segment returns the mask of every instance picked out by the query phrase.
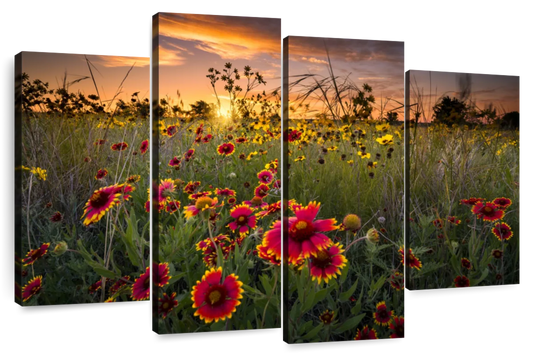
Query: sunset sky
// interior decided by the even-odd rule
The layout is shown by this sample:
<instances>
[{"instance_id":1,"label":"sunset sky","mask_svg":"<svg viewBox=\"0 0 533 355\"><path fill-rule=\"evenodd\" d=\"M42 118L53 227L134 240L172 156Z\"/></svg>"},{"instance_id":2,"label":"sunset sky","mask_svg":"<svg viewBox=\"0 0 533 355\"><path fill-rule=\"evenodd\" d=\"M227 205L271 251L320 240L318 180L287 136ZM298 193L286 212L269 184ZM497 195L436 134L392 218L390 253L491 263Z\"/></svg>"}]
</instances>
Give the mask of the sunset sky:
<instances>
[{"instance_id":1,"label":"sunset sky","mask_svg":"<svg viewBox=\"0 0 533 355\"><path fill-rule=\"evenodd\" d=\"M154 40L159 40L159 94L161 98L168 96L175 101L179 90L186 109L190 109L190 104L200 100L210 103L217 103L207 75L208 69L212 67L222 72L225 62L231 62L242 74L244 66L248 65L252 67L252 71L260 71L266 81L266 85L259 88L268 92L281 86L281 19L202 15L159 13L159 33L154 33ZM217 84L217 91L221 100L222 112L228 112L229 102L223 90L223 83L220 79ZM245 87L245 80L241 79L240 85Z\"/></svg>"},{"instance_id":2,"label":"sunset sky","mask_svg":"<svg viewBox=\"0 0 533 355\"><path fill-rule=\"evenodd\" d=\"M134 92L138 92L141 99L150 97L149 89L150 85L149 58L94 55L87 55L88 60L93 63L97 70L92 68L94 76L102 101L112 99L131 66L135 63L135 66L124 83L122 93L117 97L127 101ZM96 93L84 55L78 54L23 52L22 59L22 71L28 74L31 80L38 79L49 84L49 89L56 89L63 86L63 79L66 73L68 82L84 77L90 77L70 86L70 92L81 92L87 95Z\"/></svg>"},{"instance_id":3,"label":"sunset sky","mask_svg":"<svg viewBox=\"0 0 533 355\"><path fill-rule=\"evenodd\" d=\"M513 76L495 75L479 74L471 74L471 97L479 109L484 109L491 103L495 106L499 114L506 112L519 111L519 76ZM440 97L444 95L455 97L459 94L460 89L459 80L460 76L465 74L458 73L410 70L411 92L411 103L416 102L415 93L419 92L423 98L424 108L429 116L433 113L432 108Z\"/></svg>"},{"instance_id":4,"label":"sunset sky","mask_svg":"<svg viewBox=\"0 0 533 355\"><path fill-rule=\"evenodd\" d=\"M335 76L344 79L347 75L360 89L365 82L372 87L376 99L375 108L379 107L388 97L403 103L404 71L404 42L328 38L306 37L297 37L289 36L289 76L304 74L316 74L322 76L328 76L328 67L326 49L327 47ZM321 110L321 103L311 103L311 107L319 111ZM391 109L399 105L391 101L386 108ZM399 110L399 115L403 118L403 110ZM296 96L291 94L290 99L293 100Z\"/></svg>"}]
</instances>

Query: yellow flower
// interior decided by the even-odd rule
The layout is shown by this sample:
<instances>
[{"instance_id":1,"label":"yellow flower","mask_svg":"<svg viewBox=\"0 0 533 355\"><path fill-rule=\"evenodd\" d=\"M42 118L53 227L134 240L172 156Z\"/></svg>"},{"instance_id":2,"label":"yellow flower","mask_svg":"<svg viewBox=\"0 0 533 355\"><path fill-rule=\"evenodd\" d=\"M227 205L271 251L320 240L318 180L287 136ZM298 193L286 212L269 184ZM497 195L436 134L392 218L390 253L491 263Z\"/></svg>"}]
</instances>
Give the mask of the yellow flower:
<instances>
[{"instance_id":1,"label":"yellow flower","mask_svg":"<svg viewBox=\"0 0 533 355\"><path fill-rule=\"evenodd\" d=\"M338 147L334 146L330 147L326 150L330 151L334 151L338 150Z\"/></svg>"},{"instance_id":2,"label":"yellow flower","mask_svg":"<svg viewBox=\"0 0 533 355\"><path fill-rule=\"evenodd\" d=\"M32 167L32 170L31 168L30 172L39 179L41 180L46 181L47 175L47 171L38 167Z\"/></svg>"},{"instance_id":3,"label":"yellow flower","mask_svg":"<svg viewBox=\"0 0 533 355\"><path fill-rule=\"evenodd\" d=\"M300 156L298 157L293 161L297 162L302 161L306 159L305 156Z\"/></svg>"},{"instance_id":4,"label":"yellow flower","mask_svg":"<svg viewBox=\"0 0 533 355\"><path fill-rule=\"evenodd\" d=\"M251 152L247 157L246 160L250 161L252 158L254 156L258 154L258 152L254 151L255 152Z\"/></svg>"},{"instance_id":5,"label":"yellow flower","mask_svg":"<svg viewBox=\"0 0 533 355\"><path fill-rule=\"evenodd\" d=\"M366 159L370 158L371 154L370 156L370 153L364 153L360 151L359 150L358 155L361 156L361 159L365 159L366 157Z\"/></svg>"},{"instance_id":6,"label":"yellow flower","mask_svg":"<svg viewBox=\"0 0 533 355\"><path fill-rule=\"evenodd\" d=\"M385 132L390 128L389 124L381 124L376 126L376 130L380 132Z\"/></svg>"},{"instance_id":7,"label":"yellow flower","mask_svg":"<svg viewBox=\"0 0 533 355\"><path fill-rule=\"evenodd\" d=\"M386 135L380 138L376 138L376 140L379 144L384 145L389 145L393 144L393 136L389 134Z\"/></svg>"}]
</instances>

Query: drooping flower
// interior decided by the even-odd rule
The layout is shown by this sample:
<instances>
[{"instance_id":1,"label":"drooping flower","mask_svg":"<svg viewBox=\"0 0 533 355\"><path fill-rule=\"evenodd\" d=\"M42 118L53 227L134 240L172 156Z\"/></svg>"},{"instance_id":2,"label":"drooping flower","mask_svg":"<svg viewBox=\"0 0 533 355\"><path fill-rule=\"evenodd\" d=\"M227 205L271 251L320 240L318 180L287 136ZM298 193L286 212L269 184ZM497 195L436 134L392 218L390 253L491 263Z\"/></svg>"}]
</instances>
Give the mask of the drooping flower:
<instances>
[{"instance_id":1,"label":"drooping flower","mask_svg":"<svg viewBox=\"0 0 533 355\"><path fill-rule=\"evenodd\" d=\"M88 292L91 294L93 294L102 288L102 279L99 279L98 281L92 284L88 287Z\"/></svg>"},{"instance_id":2,"label":"drooping flower","mask_svg":"<svg viewBox=\"0 0 533 355\"><path fill-rule=\"evenodd\" d=\"M204 256L203 260L206 266L211 268L216 266L218 255L219 248L226 259L230 251L228 248L231 243L231 241L227 235L219 235L212 238L207 238L201 241L196 244L196 250L201 250Z\"/></svg>"},{"instance_id":3,"label":"drooping flower","mask_svg":"<svg viewBox=\"0 0 533 355\"><path fill-rule=\"evenodd\" d=\"M379 302L376 306L376 312L373 313L374 322L379 325L385 326L390 324L392 321L392 316L394 315L394 311L389 311L387 308L385 301L381 301L383 302Z\"/></svg>"},{"instance_id":4,"label":"drooping flower","mask_svg":"<svg viewBox=\"0 0 533 355\"><path fill-rule=\"evenodd\" d=\"M421 261L414 255L411 248L410 247L408 254L408 266L411 268L415 268L419 271L421 269L422 265ZM402 257L401 261L403 266L405 262L405 258L403 246L399 248L399 253L400 253Z\"/></svg>"},{"instance_id":5,"label":"drooping flower","mask_svg":"<svg viewBox=\"0 0 533 355\"><path fill-rule=\"evenodd\" d=\"M154 284L158 286L159 287L163 287L169 283L169 280L173 277L170 274L169 264L167 263L161 263L157 264L155 263L153 264L154 272Z\"/></svg>"},{"instance_id":6,"label":"drooping flower","mask_svg":"<svg viewBox=\"0 0 533 355\"><path fill-rule=\"evenodd\" d=\"M163 316L162 317L164 320L172 310L178 305L178 301L175 299L177 294L178 293L174 292L169 296L165 293L164 292L162 297L158 299L159 301L159 314Z\"/></svg>"},{"instance_id":7,"label":"drooping flower","mask_svg":"<svg viewBox=\"0 0 533 355\"><path fill-rule=\"evenodd\" d=\"M492 229L492 232L500 241L504 240L508 240L513 236L513 232L508 224L504 222L498 222L500 223L496 223Z\"/></svg>"},{"instance_id":8,"label":"drooping flower","mask_svg":"<svg viewBox=\"0 0 533 355\"><path fill-rule=\"evenodd\" d=\"M128 144L125 142L119 142L121 143L116 143L111 146L111 149L115 151L122 151L128 148Z\"/></svg>"},{"instance_id":9,"label":"drooping flower","mask_svg":"<svg viewBox=\"0 0 533 355\"><path fill-rule=\"evenodd\" d=\"M23 260L24 267L25 266L32 265L36 261L42 257L47 254L50 243L43 243L39 248L30 250L26 255L26 256Z\"/></svg>"},{"instance_id":10,"label":"drooping flower","mask_svg":"<svg viewBox=\"0 0 533 355\"><path fill-rule=\"evenodd\" d=\"M176 212L180 209L181 203L180 205L180 201L169 201L166 206L166 212L172 214Z\"/></svg>"},{"instance_id":11,"label":"drooping flower","mask_svg":"<svg viewBox=\"0 0 533 355\"><path fill-rule=\"evenodd\" d=\"M336 278L337 274L341 275L341 270L346 266L347 262L346 256L342 255L344 251L341 244L337 243L332 245L327 249L319 250L315 255L310 257L310 265L309 263L310 273L313 281L317 278L319 285L323 279L327 284L331 278Z\"/></svg>"},{"instance_id":12,"label":"drooping flower","mask_svg":"<svg viewBox=\"0 0 533 355\"><path fill-rule=\"evenodd\" d=\"M460 204L472 206L474 206L476 203L481 202L485 199L483 198L472 198L474 197L467 199L462 199L460 200Z\"/></svg>"},{"instance_id":13,"label":"drooping flower","mask_svg":"<svg viewBox=\"0 0 533 355\"><path fill-rule=\"evenodd\" d=\"M356 336L353 340L365 340L378 339L377 333L375 329L370 329L368 325L365 325L362 330L358 329L357 332Z\"/></svg>"},{"instance_id":14,"label":"drooping flower","mask_svg":"<svg viewBox=\"0 0 533 355\"><path fill-rule=\"evenodd\" d=\"M289 263L295 263L300 257L307 258L311 256L316 256L317 252L325 249L332 244L331 240L325 235L319 232L331 231L337 229L336 223L336 219L315 220L320 208L320 203L314 202L310 202L307 207L294 208L295 217L289 217L289 236L288 243L289 253L288 257Z\"/></svg>"},{"instance_id":15,"label":"drooping flower","mask_svg":"<svg viewBox=\"0 0 533 355\"><path fill-rule=\"evenodd\" d=\"M127 276L124 276L120 279L115 282L109 289L109 294L114 295L120 291L128 285L128 281L130 280L130 276L126 275Z\"/></svg>"},{"instance_id":16,"label":"drooping flower","mask_svg":"<svg viewBox=\"0 0 533 355\"><path fill-rule=\"evenodd\" d=\"M367 231L366 235L366 239L373 244L377 244L378 243L380 238L379 233L375 228L371 228Z\"/></svg>"},{"instance_id":17,"label":"drooping flower","mask_svg":"<svg viewBox=\"0 0 533 355\"><path fill-rule=\"evenodd\" d=\"M62 221L63 218L61 213L57 211L58 212L56 212L51 216L50 221L54 222L58 222Z\"/></svg>"},{"instance_id":18,"label":"drooping flower","mask_svg":"<svg viewBox=\"0 0 533 355\"><path fill-rule=\"evenodd\" d=\"M140 301L149 299L150 293L150 268L149 265L146 269L145 273L141 274L135 281L132 287L132 292L131 296L134 301Z\"/></svg>"},{"instance_id":19,"label":"drooping flower","mask_svg":"<svg viewBox=\"0 0 533 355\"><path fill-rule=\"evenodd\" d=\"M263 211L256 213L256 215L258 218L262 218L267 216L275 214L277 212L281 211L281 201L277 201L277 202L270 204L267 206L263 207Z\"/></svg>"},{"instance_id":20,"label":"drooping flower","mask_svg":"<svg viewBox=\"0 0 533 355\"><path fill-rule=\"evenodd\" d=\"M485 221L495 221L503 218L505 214L504 210L499 209L497 205L491 202L477 202L472 208L472 213L476 214L478 219L482 219Z\"/></svg>"},{"instance_id":21,"label":"drooping flower","mask_svg":"<svg viewBox=\"0 0 533 355\"><path fill-rule=\"evenodd\" d=\"M219 199L215 198L212 198L205 196L196 200L194 204L189 206L185 207L185 217L188 219L199 214L201 212L209 210L213 210L222 205L217 205Z\"/></svg>"},{"instance_id":22,"label":"drooping flower","mask_svg":"<svg viewBox=\"0 0 533 355\"><path fill-rule=\"evenodd\" d=\"M397 271L392 275L391 275L389 280L391 287L397 291L400 291L404 289L404 275L401 273Z\"/></svg>"},{"instance_id":23,"label":"drooping flower","mask_svg":"<svg viewBox=\"0 0 533 355\"><path fill-rule=\"evenodd\" d=\"M147 139L143 141L142 140L140 147L140 151L143 156L147 151L149 147L149 140Z\"/></svg>"},{"instance_id":24,"label":"drooping flower","mask_svg":"<svg viewBox=\"0 0 533 355\"><path fill-rule=\"evenodd\" d=\"M40 292L42 288L42 276L37 276L32 279L24 286L22 290L22 294L23 302L29 301L28 300L32 297Z\"/></svg>"},{"instance_id":25,"label":"drooping flower","mask_svg":"<svg viewBox=\"0 0 533 355\"><path fill-rule=\"evenodd\" d=\"M247 233L251 230L255 228L257 224L256 221L257 217L253 214L254 210L245 204L241 204L232 208L230 212L230 216L235 219L227 226L233 231L237 231L242 234Z\"/></svg>"},{"instance_id":26,"label":"drooping flower","mask_svg":"<svg viewBox=\"0 0 533 355\"><path fill-rule=\"evenodd\" d=\"M239 301L243 296L242 282L238 281L238 277L234 274L229 275L222 280L222 269L220 266L217 270L213 268L207 271L200 281L197 282L192 291L193 308L197 308L194 315L199 317L207 323L216 322L227 318L231 318L237 307L241 302Z\"/></svg>"},{"instance_id":27,"label":"drooping flower","mask_svg":"<svg viewBox=\"0 0 533 355\"><path fill-rule=\"evenodd\" d=\"M397 317L399 316L394 316L391 323L389 324L389 328L392 332L392 333L389 338L404 338L404 318L403 316Z\"/></svg>"},{"instance_id":28,"label":"drooping flower","mask_svg":"<svg viewBox=\"0 0 533 355\"><path fill-rule=\"evenodd\" d=\"M192 159L193 159L195 151L194 149L190 149L184 154L184 158L186 162L188 162Z\"/></svg>"}]
</instances>

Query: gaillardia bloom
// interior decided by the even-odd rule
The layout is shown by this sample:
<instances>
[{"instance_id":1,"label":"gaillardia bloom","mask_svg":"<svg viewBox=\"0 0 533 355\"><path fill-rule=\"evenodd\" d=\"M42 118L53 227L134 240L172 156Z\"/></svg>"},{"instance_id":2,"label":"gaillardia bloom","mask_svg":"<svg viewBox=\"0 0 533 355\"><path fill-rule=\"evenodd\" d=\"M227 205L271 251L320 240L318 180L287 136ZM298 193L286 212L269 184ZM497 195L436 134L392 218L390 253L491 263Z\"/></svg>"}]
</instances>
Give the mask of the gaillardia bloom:
<instances>
[{"instance_id":1,"label":"gaillardia bloom","mask_svg":"<svg viewBox=\"0 0 533 355\"><path fill-rule=\"evenodd\" d=\"M314 221L320 209L320 203L314 202L310 202L307 207L294 208L295 217L289 217L289 232L288 249L289 247L288 259L289 263L296 263L300 257L307 258L317 255L318 251L323 250L330 246L332 242L327 236L319 232L331 231L337 229L336 223L335 219L318 220Z\"/></svg>"},{"instance_id":2,"label":"gaillardia bloom","mask_svg":"<svg viewBox=\"0 0 533 355\"><path fill-rule=\"evenodd\" d=\"M469 270L472 268L471 262L466 258L462 258L461 261L461 263L462 267L463 267Z\"/></svg>"},{"instance_id":3,"label":"gaillardia bloom","mask_svg":"<svg viewBox=\"0 0 533 355\"><path fill-rule=\"evenodd\" d=\"M155 283L158 287L162 287L168 284L170 279L173 277L169 275L170 271L168 263L161 263L157 264L155 263L153 264L154 270L154 278Z\"/></svg>"},{"instance_id":4,"label":"gaillardia bloom","mask_svg":"<svg viewBox=\"0 0 533 355\"><path fill-rule=\"evenodd\" d=\"M88 290L90 294L93 294L102 288L102 279L99 279L98 281L92 284L88 287Z\"/></svg>"},{"instance_id":5,"label":"gaillardia bloom","mask_svg":"<svg viewBox=\"0 0 533 355\"><path fill-rule=\"evenodd\" d=\"M269 185L273 180L273 174L268 170L263 170L256 175L261 183Z\"/></svg>"},{"instance_id":6,"label":"gaillardia bloom","mask_svg":"<svg viewBox=\"0 0 533 355\"><path fill-rule=\"evenodd\" d=\"M501 223L496 223L492 229L492 233L501 241L504 240L508 240L513 236L513 232L508 224L504 222L499 222Z\"/></svg>"},{"instance_id":7,"label":"gaillardia bloom","mask_svg":"<svg viewBox=\"0 0 533 355\"><path fill-rule=\"evenodd\" d=\"M256 227L256 221L257 217L253 214L254 210L245 204L241 204L236 206L231 209L230 214L234 221L228 224L229 228L233 231L237 231L242 234L248 233L248 232Z\"/></svg>"},{"instance_id":8,"label":"gaillardia bloom","mask_svg":"<svg viewBox=\"0 0 533 355\"><path fill-rule=\"evenodd\" d=\"M60 222L62 219L63 218L61 213L57 211L57 212L54 213L50 219L53 222Z\"/></svg>"},{"instance_id":9,"label":"gaillardia bloom","mask_svg":"<svg viewBox=\"0 0 533 355\"><path fill-rule=\"evenodd\" d=\"M39 293L42 287L42 276L37 276L32 279L23 287L22 292L22 297L24 302L28 301L31 297Z\"/></svg>"},{"instance_id":10,"label":"gaillardia bloom","mask_svg":"<svg viewBox=\"0 0 533 355\"><path fill-rule=\"evenodd\" d=\"M179 168L181 161L178 157L175 156L169 161L168 165L175 168Z\"/></svg>"},{"instance_id":11,"label":"gaillardia bloom","mask_svg":"<svg viewBox=\"0 0 533 355\"><path fill-rule=\"evenodd\" d=\"M379 302L376 306L376 312L373 313L373 317L376 324L384 326L389 325L392 321L392 316L394 315L394 311L388 311L385 301L381 301L383 302Z\"/></svg>"},{"instance_id":12,"label":"gaillardia bloom","mask_svg":"<svg viewBox=\"0 0 533 355\"><path fill-rule=\"evenodd\" d=\"M498 249L493 249L495 250L492 250L491 254L494 258L499 259L501 259L503 255L503 251Z\"/></svg>"},{"instance_id":13,"label":"gaillardia bloom","mask_svg":"<svg viewBox=\"0 0 533 355\"><path fill-rule=\"evenodd\" d=\"M414 255L411 248L410 247L408 254L408 266L412 268L416 268L417 270L421 270L422 265L421 261ZM403 247L400 247L399 252L402 256L402 265L405 265L405 258L404 251Z\"/></svg>"},{"instance_id":14,"label":"gaillardia bloom","mask_svg":"<svg viewBox=\"0 0 533 355\"><path fill-rule=\"evenodd\" d=\"M197 199L193 205L187 206L184 214L187 219L197 215L201 212L213 209L222 205L217 205L219 199L215 198L212 198L205 196Z\"/></svg>"},{"instance_id":15,"label":"gaillardia bloom","mask_svg":"<svg viewBox=\"0 0 533 355\"><path fill-rule=\"evenodd\" d=\"M508 208L512 203L511 199L503 197L499 198L497 198L492 201L493 205L494 204L500 209L504 210Z\"/></svg>"},{"instance_id":16,"label":"gaillardia bloom","mask_svg":"<svg viewBox=\"0 0 533 355\"><path fill-rule=\"evenodd\" d=\"M485 199L483 198L472 198L474 197L467 199L462 199L460 200L460 204L472 206L474 206L476 203L481 202Z\"/></svg>"},{"instance_id":17,"label":"gaillardia bloom","mask_svg":"<svg viewBox=\"0 0 533 355\"><path fill-rule=\"evenodd\" d=\"M434 226L438 229L442 229L444 227L444 223L443 223L442 219L434 219L436 220L432 220L434 221L432 222Z\"/></svg>"},{"instance_id":18,"label":"gaillardia bloom","mask_svg":"<svg viewBox=\"0 0 533 355\"><path fill-rule=\"evenodd\" d=\"M281 238L282 224L280 220L276 220L272 225L270 230L265 233L263 237L261 245L258 246L257 249L260 253L264 253L260 257L267 260L279 265L279 263L281 260Z\"/></svg>"},{"instance_id":19,"label":"gaillardia bloom","mask_svg":"<svg viewBox=\"0 0 533 355\"><path fill-rule=\"evenodd\" d=\"M159 300L159 314L163 316L162 317L164 320L172 310L178 305L178 301L174 298L176 298L176 292L174 292L169 296L165 293L163 293L163 295Z\"/></svg>"},{"instance_id":20,"label":"gaillardia bloom","mask_svg":"<svg viewBox=\"0 0 533 355\"><path fill-rule=\"evenodd\" d=\"M217 149L218 154L221 155L228 156L234 153L235 149L235 147L233 143L224 143L220 145L219 145Z\"/></svg>"},{"instance_id":21,"label":"gaillardia bloom","mask_svg":"<svg viewBox=\"0 0 533 355\"><path fill-rule=\"evenodd\" d=\"M39 248L30 250L27 254L25 258L23 260L23 264L26 266L31 265L46 254L50 245L50 243L43 243Z\"/></svg>"},{"instance_id":22,"label":"gaillardia bloom","mask_svg":"<svg viewBox=\"0 0 533 355\"><path fill-rule=\"evenodd\" d=\"M194 315L199 317L207 323L216 322L232 317L232 313L236 311L236 307L242 303L238 300L242 298L243 289L241 288L242 282L238 281L238 276L233 274L229 275L222 281L222 269L220 266L217 270L213 268L207 271L200 281L194 286L192 292L193 308L197 308Z\"/></svg>"},{"instance_id":23,"label":"gaillardia bloom","mask_svg":"<svg viewBox=\"0 0 533 355\"><path fill-rule=\"evenodd\" d=\"M391 287L397 291L400 291L404 289L404 275L401 273L397 271L390 277L389 281L391 286Z\"/></svg>"},{"instance_id":24,"label":"gaillardia bloom","mask_svg":"<svg viewBox=\"0 0 533 355\"><path fill-rule=\"evenodd\" d=\"M149 140L147 139L143 141L142 142L140 148L140 153L144 155L147 151L149 147Z\"/></svg>"},{"instance_id":25,"label":"gaillardia bloom","mask_svg":"<svg viewBox=\"0 0 533 355\"><path fill-rule=\"evenodd\" d=\"M99 169L96 174L95 179L99 180L104 178L104 177L108 175L108 170L104 168L105 169Z\"/></svg>"},{"instance_id":26,"label":"gaillardia bloom","mask_svg":"<svg viewBox=\"0 0 533 355\"><path fill-rule=\"evenodd\" d=\"M353 340L363 340L378 339L376 330L374 328L370 329L368 325L365 325L362 330L358 329L357 332L356 336Z\"/></svg>"},{"instance_id":27,"label":"gaillardia bloom","mask_svg":"<svg viewBox=\"0 0 533 355\"><path fill-rule=\"evenodd\" d=\"M336 278L337 274L341 275L341 269L345 267L347 263L347 259L342 254L344 251L338 242L327 249L317 251L315 255L310 257L310 265L309 263L310 272L313 281L317 278L319 285L321 282L323 278L327 284L332 277Z\"/></svg>"},{"instance_id":28,"label":"gaillardia bloom","mask_svg":"<svg viewBox=\"0 0 533 355\"><path fill-rule=\"evenodd\" d=\"M401 317L394 316L391 323L389 324L389 328L392 332L392 333L389 338L404 338L404 317L400 316Z\"/></svg>"},{"instance_id":29,"label":"gaillardia bloom","mask_svg":"<svg viewBox=\"0 0 533 355\"><path fill-rule=\"evenodd\" d=\"M119 198L121 195L122 185L111 185L113 186L104 187L99 189L95 191L89 199L85 206L84 214L83 214L82 218L86 217L83 222L84 225L87 226L93 223L97 222L104 216L106 212L114 206L120 204Z\"/></svg>"},{"instance_id":30,"label":"gaillardia bloom","mask_svg":"<svg viewBox=\"0 0 533 355\"><path fill-rule=\"evenodd\" d=\"M455 287L466 287L470 286L470 282L468 278L465 276L458 276L454 279Z\"/></svg>"},{"instance_id":31,"label":"gaillardia bloom","mask_svg":"<svg viewBox=\"0 0 533 355\"><path fill-rule=\"evenodd\" d=\"M262 199L268 195L268 191L271 189L268 186L268 185L261 183L254 191L255 196L260 198Z\"/></svg>"},{"instance_id":32,"label":"gaillardia bloom","mask_svg":"<svg viewBox=\"0 0 533 355\"><path fill-rule=\"evenodd\" d=\"M126 142L122 142L120 143L116 143L111 146L111 149L115 151L122 151L128 148L128 144Z\"/></svg>"},{"instance_id":33,"label":"gaillardia bloom","mask_svg":"<svg viewBox=\"0 0 533 355\"><path fill-rule=\"evenodd\" d=\"M132 292L131 296L134 301L140 301L149 299L150 293L150 267L147 267L145 273L141 274L139 278L136 279L132 287Z\"/></svg>"},{"instance_id":34,"label":"gaillardia bloom","mask_svg":"<svg viewBox=\"0 0 533 355\"><path fill-rule=\"evenodd\" d=\"M499 209L497 205L491 202L484 202L486 203L480 201L475 204L472 208L472 213L476 214L478 219L483 219L483 221L493 221L501 219L505 214L504 210Z\"/></svg>"},{"instance_id":35,"label":"gaillardia bloom","mask_svg":"<svg viewBox=\"0 0 533 355\"><path fill-rule=\"evenodd\" d=\"M332 323L334 319L334 311L325 310L319 317L319 318L324 325L328 325Z\"/></svg>"},{"instance_id":36,"label":"gaillardia bloom","mask_svg":"<svg viewBox=\"0 0 533 355\"><path fill-rule=\"evenodd\" d=\"M184 158L186 162L191 161L189 160L193 159L195 151L194 149L190 149L184 154Z\"/></svg>"}]
</instances>

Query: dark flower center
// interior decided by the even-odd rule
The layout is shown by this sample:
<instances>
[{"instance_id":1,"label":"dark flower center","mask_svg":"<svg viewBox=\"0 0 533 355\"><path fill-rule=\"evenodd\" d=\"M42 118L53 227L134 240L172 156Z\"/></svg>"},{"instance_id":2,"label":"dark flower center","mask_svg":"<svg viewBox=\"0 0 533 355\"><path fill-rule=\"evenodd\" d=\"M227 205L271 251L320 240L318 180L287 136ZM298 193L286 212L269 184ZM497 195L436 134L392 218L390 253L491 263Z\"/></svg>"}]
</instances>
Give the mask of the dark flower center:
<instances>
[{"instance_id":1,"label":"dark flower center","mask_svg":"<svg viewBox=\"0 0 533 355\"><path fill-rule=\"evenodd\" d=\"M404 326L402 325L398 325L395 329L395 334L399 337L403 338L404 336Z\"/></svg>"},{"instance_id":2,"label":"dark flower center","mask_svg":"<svg viewBox=\"0 0 533 355\"><path fill-rule=\"evenodd\" d=\"M145 290L149 290L150 286L150 278L148 277L146 277L143 283L143 286Z\"/></svg>"},{"instance_id":3,"label":"dark flower center","mask_svg":"<svg viewBox=\"0 0 533 355\"><path fill-rule=\"evenodd\" d=\"M488 214L493 212L493 208L489 206L485 206L484 208L484 212Z\"/></svg>"},{"instance_id":4,"label":"dark flower center","mask_svg":"<svg viewBox=\"0 0 533 355\"><path fill-rule=\"evenodd\" d=\"M332 260L328 252L322 250L317 253L317 254L313 260L312 265L324 269L331 264L331 260Z\"/></svg>"},{"instance_id":5,"label":"dark flower center","mask_svg":"<svg viewBox=\"0 0 533 355\"><path fill-rule=\"evenodd\" d=\"M227 294L227 292L225 288L221 285L213 285L208 291L206 294L205 298L205 302L210 305L214 307L215 307L221 304L225 301Z\"/></svg>"},{"instance_id":6,"label":"dark flower center","mask_svg":"<svg viewBox=\"0 0 533 355\"><path fill-rule=\"evenodd\" d=\"M304 220L297 220L292 226L289 231L289 235L294 241L302 242L309 239L314 233L314 228L312 222Z\"/></svg>"},{"instance_id":7,"label":"dark flower center","mask_svg":"<svg viewBox=\"0 0 533 355\"><path fill-rule=\"evenodd\" d=\"M387 320L388 318L388 313L386 308L383 309L379 310L378 309L377 314L379 319L383 320Z\"/></svg>"},{"instance_id":8,"label":"dark flower center","mask_svg":"<svg viewBox=\"0 0 533 355\"><path fill-rule=\"evenodd\" d=\"M243 216L238 217L237 221L236 221L238 225L242 226L247 224L248 220L247 216L241 215Z\"/></svg>"},{"instance_id":9,"label":"dark flower center","mask_svg":"<svg viewBox=\"0 0 533 355\"><path fill-rule=\"evenodd\" d=\"M105 192L100 191L96 191L91 197L90 200L90 204L92 208L98 209L105 206L109 201L110 194Z\"/></svg>"}]
</instances>

